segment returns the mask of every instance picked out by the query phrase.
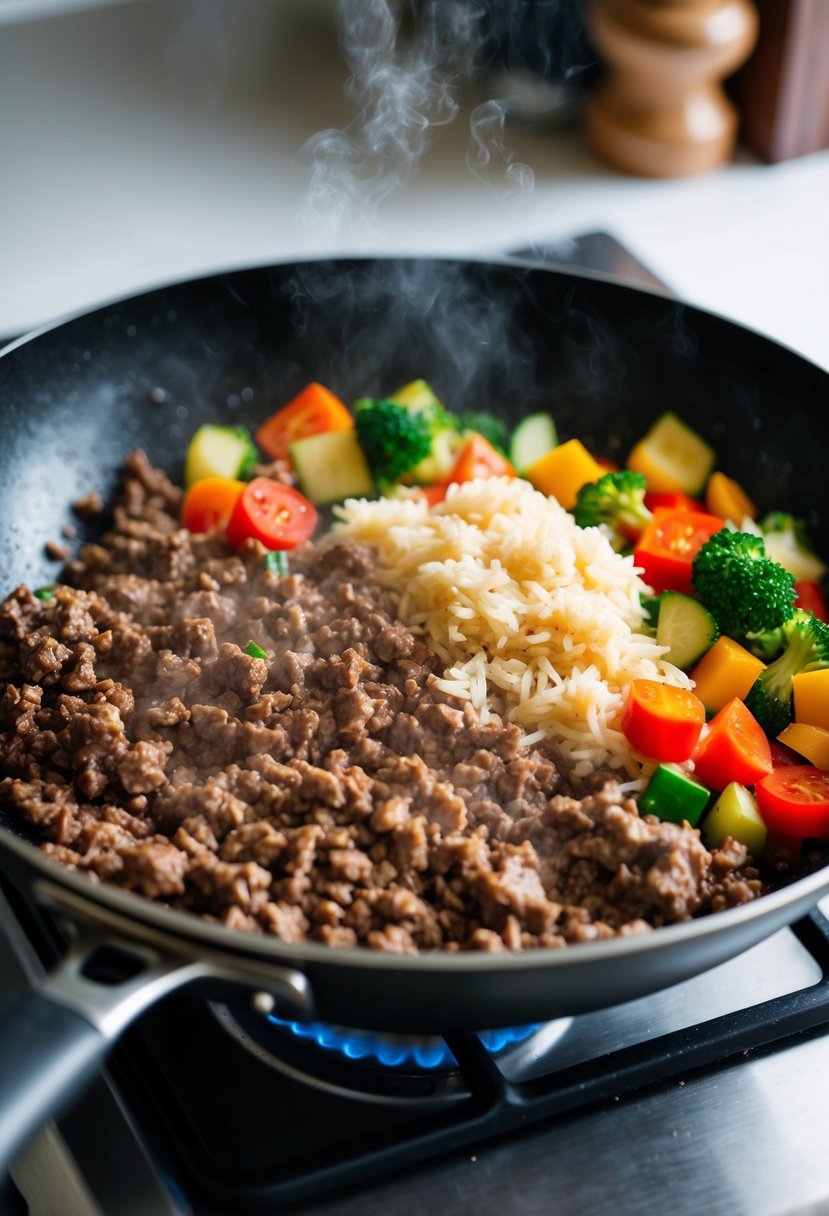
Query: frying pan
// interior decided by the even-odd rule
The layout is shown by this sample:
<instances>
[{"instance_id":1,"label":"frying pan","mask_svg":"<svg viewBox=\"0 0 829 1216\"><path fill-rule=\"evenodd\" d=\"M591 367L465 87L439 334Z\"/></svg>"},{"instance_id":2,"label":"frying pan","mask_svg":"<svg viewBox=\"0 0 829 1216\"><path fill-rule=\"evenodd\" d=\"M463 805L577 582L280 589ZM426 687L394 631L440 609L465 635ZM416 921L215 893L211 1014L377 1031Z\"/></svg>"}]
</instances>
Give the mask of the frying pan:
<instances>
[{"instance_id":1,"label":"frying pan","mask_svg":"<svg viewBox=\"0 0 829 1216\"><path fill-rule=\"evenodd\" d=\"M6 592L24 580L34 587L53 581L58 571L43 549L72 519L68 503L91 489L110 495L123 457L138 444L175 477L189 433L207 419L254 425L313 378L350 400L423 376L455 407L492 409L514 422L524 413L550 408L564 440L574 434L609 457L623 453L656 415L672 408L714 443L719 464L744 484L763 510L778 505L811 519L819 546L828 551L827 520L816 519L825 481L824 411L829 400L829 376L793 353L729 321L645 292L593 278L502 263L409 259L311 262L245 270L174 285L100 309L20 340L0 357L0 567ZM521 954L388 956L365 949L333 950L318 944L291 945L230 930L71 873L42 855L0 807L0 867L6 886L45 915L60 931L64 957L58 966L0 1020L0 1159L4 1160L95 1073L118 1033L152 1003L187 983L297 1019L318 1019L377 1030L426 1033L527 1023L609 1006L668 986L717 965L803 915L829 887L826 868L750 904L641 936Z\"/></svg>"}]
</instances>

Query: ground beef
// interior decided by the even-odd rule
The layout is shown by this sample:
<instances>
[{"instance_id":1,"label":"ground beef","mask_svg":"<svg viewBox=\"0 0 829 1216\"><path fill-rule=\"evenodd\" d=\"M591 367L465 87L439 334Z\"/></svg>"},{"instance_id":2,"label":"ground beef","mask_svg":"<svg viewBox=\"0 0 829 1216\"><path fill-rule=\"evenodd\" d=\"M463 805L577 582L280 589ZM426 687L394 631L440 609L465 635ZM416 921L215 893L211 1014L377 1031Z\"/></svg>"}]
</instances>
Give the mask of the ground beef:
<instances>
[{"instance_id":1,"label":"ground beef","mask_svg":"<svg viewBox=\"0 0 829 1216\"><path fill-rule=\"evenodd\" d=\"M21 586L1 606L0 795L39 834L43 849L66 866L233 927L298 940L399 952L547 947L637 932L750 900L763 889L743 847L730 842L711 855L695 830L640 816L634 801L599 775L577 785L545 747L525 748L518 728L495 718L483 725L473 710L435 687L439 664L420 639L394 619L394 603L375 578L372 551L353 542L312 544L290 555L290 574L269 572L255 543L239 557L217 537L193 536L179 526L180 491L139 452L129 459L110 531L67 564L62 585L42 601ZM245 653L252 640L268 659Z\"/></svg>"}]
</instances>

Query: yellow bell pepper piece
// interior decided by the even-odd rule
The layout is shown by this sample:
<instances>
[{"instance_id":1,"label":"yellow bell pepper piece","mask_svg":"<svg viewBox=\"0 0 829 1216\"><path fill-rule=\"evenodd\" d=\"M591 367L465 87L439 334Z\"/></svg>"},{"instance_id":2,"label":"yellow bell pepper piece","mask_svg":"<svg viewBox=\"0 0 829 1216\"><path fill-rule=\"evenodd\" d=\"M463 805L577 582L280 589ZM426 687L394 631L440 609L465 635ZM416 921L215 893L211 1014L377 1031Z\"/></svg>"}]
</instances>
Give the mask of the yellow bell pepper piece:
<instances>
[{"instance_id":1,"label":"yellow bell pepper piece","mask_svg":"<svg viewBox=\"0 0 829 1216\"><path fill-rule=\"evenodd\" d=\"M735 697L744 700L753 684L766 664L730 638L721 637L700 661L691 674L695 683L694 691L709 711L717 712Z\"/></svg>"},{"instance_id":2,"label":"yellow bell pepper piece","mask_svg":"<svg viewBox=\"0 0 829 1216\"><path fill-rule=\"evenodd\" d=\"M528 467L523 474L536 489L547 495L555 497L564 508L570 509L575 505L578 492L583 485L596 481L605 471L578 439L572 439L555 447Z\"/></svg>"},{"instance_id":3,"label":"yellow bell pepper piece","mask_svg":"<svg viewBox=\"0 0 829 1216\"><path fill-rule=\"evenodd\" d=\"M786 727L778 737L779 741L798 753L819 769L829 769L829 729L818 726L795 722Z\"/></svg>"},{"instance_id":4,"label":"yellow bell pepper piece","mask_svg":"<svg viewBox=\"0 0 829 1216\"><path fill-rule=\"evenodd\" d=\"M710 476L706 489L705 503L709 513L738 524L746 517L757 519L758 509L739 484L721 472L715 471Z\"/></svg>"},{"instance_id":5,"label":"yellow bell pepper piece","mask_svg":"<svg viewBox=\"0 0 829 1216\"><path fill-rule=\"evenodd\" d=\"M829 729L829 668L813 671L799 673L793 677L794 717L796 722Z\"/></svg>"},{"instance_id":6,"label":"yellow bell pepper piece","mask_svg":"<svg viewBox=\"0 0 829 1216\"><path fill-rule=\"evenodd\" d=\"M680 492L694 497L701 492L713 467L715 456L713 449L695 432L673 413L668 412L660 417L631 451L628 458L628 468L645 476L649 490L657 492Z\"/></svg>"}]
</instances>

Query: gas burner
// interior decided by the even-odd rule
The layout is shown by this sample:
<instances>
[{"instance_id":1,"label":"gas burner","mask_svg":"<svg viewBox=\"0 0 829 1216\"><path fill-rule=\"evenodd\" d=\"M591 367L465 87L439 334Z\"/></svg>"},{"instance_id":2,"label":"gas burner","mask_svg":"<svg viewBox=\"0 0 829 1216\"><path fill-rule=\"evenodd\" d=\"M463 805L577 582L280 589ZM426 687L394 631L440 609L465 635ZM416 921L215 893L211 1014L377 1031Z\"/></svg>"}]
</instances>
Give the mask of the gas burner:
<instances>
[{"instance_id":1,"label":"gas burner","mask_svg":"<svg viewBox=\"0 0 829 1216\"><path fill-rule=\"evenodd\" d=\"M275 1070L318 1089L364 1101L399 1104L436 1105L469 1097L469 1090L451 1048L442 1037L388 1034L315 1022L307 1023L284 1020L272 1015L263 1016L241 1008L214 1003L211 1010L225 1030L248 1051ZM502 1070L516 1076L559 1042L573 1020L563 1017L552 1022L476 1032L475 1036Z\"/></svg>"},{"instance_id":2,"label":"gas burner","mask_svg":"<svg viewBox=\"0 0 829 1216\"><path fill-rule=\"evenodd\" d=\"M458 1066L454 1056L444 1039L438 1036L407 1036L346 1028L317 1022L307 1023L284 1020L269 1014L267 1020L280 1029L330 1052L338 1053L349 1060L372 1060L387 1068L413 1068L426 1072L444 1070L455 1071ZM519 1027L478 1032L478 1037L489 1053L495 1056L508 1047L522 1043L542 1027L542 1022Z\"/></svg>"}]
</instances>

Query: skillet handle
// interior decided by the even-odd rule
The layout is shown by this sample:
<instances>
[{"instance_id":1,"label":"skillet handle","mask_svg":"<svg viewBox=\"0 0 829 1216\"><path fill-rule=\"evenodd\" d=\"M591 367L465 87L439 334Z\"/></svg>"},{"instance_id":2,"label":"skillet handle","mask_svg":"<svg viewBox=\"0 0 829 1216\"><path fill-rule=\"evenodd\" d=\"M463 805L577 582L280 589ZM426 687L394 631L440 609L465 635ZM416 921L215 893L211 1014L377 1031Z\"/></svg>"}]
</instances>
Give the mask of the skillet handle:
<instances>
[{"instance_id":1,"label":"skillet handle","mask_svg":"<svg viewBox=\"0 0 829 1216\"><path fill-rule=\"evenodd\" d=\"M39 993L27 994L0 1015L0 1172L4 1172L16 1152L45 1121L65 1109L97 1073L108 1050L109 1042L103 1032L77 1012Z\"/></svg>"}]
</instances>

